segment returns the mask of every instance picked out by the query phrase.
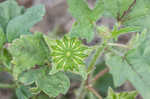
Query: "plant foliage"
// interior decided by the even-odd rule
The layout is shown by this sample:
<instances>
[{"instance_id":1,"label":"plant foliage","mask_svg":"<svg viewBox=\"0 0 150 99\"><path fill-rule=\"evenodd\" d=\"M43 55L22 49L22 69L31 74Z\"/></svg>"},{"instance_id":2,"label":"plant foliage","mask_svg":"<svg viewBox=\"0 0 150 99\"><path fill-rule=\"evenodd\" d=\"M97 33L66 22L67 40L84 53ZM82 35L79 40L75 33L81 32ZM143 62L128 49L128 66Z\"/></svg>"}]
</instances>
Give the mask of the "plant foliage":
<instances>
[{"instance_id":1,"label":"plant foliage","mask_svg":"<svg viewBox=\"0 0 150 99\"><path fill-rule=\"evenodd\" d=\"M18 99L28 99L32 98L35 99L43 93L50 97L56 97L60 94L66 94L71 86L69 77L73 79L72 75L79 74L84 79L80 79L82 83L76 95L76 99L86 98L89 99L95 99L96 96L101 99L103 97L93 88L96 87L106 99L134 99L138 93L145 99L150 99L150 62L149 58L150 54L150 38L149 34L150 18L150 0L97 0L93 9L89 7L86 0L67 0L68 8L69 12L75 20L75 22L70 30L69 34L60 39L54 40L50 39L48 36L38 32L32 33L30 30L35 24L42 20L42 19L45 14L45 9L44 5L36 5L30 8L25 9L24 7L18 5L15 0L8 0L0 3L0 71L8 71L13 77L13 85L0 85L3 88L12 88L16 90L16 95ZM115 87L114 89L124 84L127 80L132 83L136 90L135 92L125 92L117 93L108 87ZM96 24L98 20L105 17L110 18L116 21L111 30L108 26L102 25L100 26ZM117 41L119 36L128 33L133 33L131 40L126 44L119 44ZM84 44L82 40L86 38L86 42L90 42L94 39L95 33L102 38L100 43L95 46L90 47ZM103 59L103 67L98 67L97 63L101 61ZM108 95L105 97L107 91L108 91ZM67 75L69 71L70 75ZM98 80L102 75L102 78Z\"/></svg>"}]
</instances>

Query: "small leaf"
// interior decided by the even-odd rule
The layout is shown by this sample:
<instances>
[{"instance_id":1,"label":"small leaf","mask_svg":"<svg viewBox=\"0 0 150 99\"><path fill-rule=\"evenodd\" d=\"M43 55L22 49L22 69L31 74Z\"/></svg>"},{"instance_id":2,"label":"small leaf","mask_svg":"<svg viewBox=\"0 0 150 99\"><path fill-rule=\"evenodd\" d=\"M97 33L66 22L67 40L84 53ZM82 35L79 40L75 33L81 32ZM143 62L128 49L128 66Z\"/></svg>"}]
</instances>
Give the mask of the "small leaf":
<instances>
[{"instance_id":1,"label":"small leaf","mask_svg":"<svg viewBox=\"0 0 150 99\"><path fill-rule=\"evenodd\" d=\"M115 93L112 88L109 88L108 91L108 95L106 99L135 99L136 95L137 97L137 92L136 91L130 92L125 92Z\"/></svg>"},{"instance_id":2,"label":"small leaf","mask_svg":"<svg viewBox=\"0 0 150 99\"><path fill-rule=\"evenodd\" d=\"M25 12L26 13L13 19L8 23L7 30L7 38L9 42L10 42L15 39L20 37L20 35L25 34L30 34L30 32L29 32L32 26L34 25L42 19L45 13L45 9L43 5L35 5L37 6L33 6L32 8L27 9L27 11Z\"/></svg>"},{"instance_id":3,"label":"small leaf","mask_svg":"<svg viewBox=\"0 0 150 99\"><path fill-rule=\"evenodd\" d=\"M131 32L138 32L139 30L139 28L137 27L124 27L126 28L122 28L118 30L119 29L115 29L110 33L112 33L112 37L116 39L116 37L117 39L119 35L124 34Z\"/></svg>"}]
</instances>

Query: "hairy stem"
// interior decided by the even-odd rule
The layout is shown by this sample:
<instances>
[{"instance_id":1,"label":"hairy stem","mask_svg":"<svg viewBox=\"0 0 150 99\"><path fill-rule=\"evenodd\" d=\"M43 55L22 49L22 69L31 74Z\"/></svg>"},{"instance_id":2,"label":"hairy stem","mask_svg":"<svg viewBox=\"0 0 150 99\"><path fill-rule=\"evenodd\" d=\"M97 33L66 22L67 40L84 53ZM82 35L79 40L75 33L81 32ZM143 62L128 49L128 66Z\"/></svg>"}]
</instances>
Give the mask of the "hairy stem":
<instances>
[{"instance_id":1,"label":"hairy stem","mask_svg":"<svg viewBox=\"0 0 150 99\"><path fill-rule=\"evenodd\" d=\"M129 49L129 47L125 45L116 43L109 43L106 45L113 46L120 47L124 48Z\"/></svg>"},{"instance_id":2,"label":"hairy stem","mask_svg":"<svg viewBox=\"0 0 150 99\"><path fill-rule=\"evenodd\" d=\"M102 44L101 45L98 49L97 49L95 54L93 58L90 63L89 68L88 66L87 72L89 72L93 69L98 58L100 56L104 49L106 44L104 43Z\"/></svg>"},{"instance_id":3,"label":"hairy stem","mask_svg":"<svg viewBox=\"0 0 150 99\"><path fill-rule=\"evenodd\" d=\"M84 86L85 88L84 84L85 86L85 81L82 81L82 82L79 89L78 90L76 95L76 99L83 99L83 98L85 95Z\"/></svg>"}]
</instances>

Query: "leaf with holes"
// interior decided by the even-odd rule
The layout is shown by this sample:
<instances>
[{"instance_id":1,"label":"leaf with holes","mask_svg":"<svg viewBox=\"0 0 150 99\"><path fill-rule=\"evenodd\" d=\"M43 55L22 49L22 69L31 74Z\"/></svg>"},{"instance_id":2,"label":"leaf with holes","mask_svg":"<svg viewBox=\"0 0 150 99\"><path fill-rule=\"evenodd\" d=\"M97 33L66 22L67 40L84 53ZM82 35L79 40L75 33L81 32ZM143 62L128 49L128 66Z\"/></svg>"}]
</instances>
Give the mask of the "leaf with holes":
<instances>
[{"instance_id":1,"label":"leaf with holes","mask_svg":"<svg viewBox=\"0 0 150 99\"><path fill-rule=\"evenodd\" d=\"M62 94L66 94L66 93L68 90L70 86L70 82L67 76L62 72L58 72L52 75L43 75L41 74L36 82L37 86L46 94L50 97L55 97L59 95L60 93Z\"/></svg>"},{"instance_id":2,"label":"leaf with holes","mask_svg":"<svg viewBox=\"0 0 150 99\"><path fill-rule=\"evenodd\" d=\"M9 48L9 50L13 57L12 63L14 64L14 68L13 69L15 77L20 73L35 66L36 65L42 65L46 62L49 61L50 53L49 49L44 39L42 34L40 33L36 33L33 35L24 35L22 36L18 39L14 40Z\"/></svg>"},{"instance_id":3,"label":"leaf with holes","mask_svg":"<svg viewBox=\"0 0 150 99\"><path fill-rule=\"evenodd\" d=\"M52 75L50 75L45 72L48 69L46 68L39 68L41 69L36 69L30 70L26 72L21 74L19 77L19 81L24 84L27 85L33 85L31 84L36 83L36 87L30 88L30 92L31 90L32 94L36 94L41 91L42 91L46 94L51 97L55 97L59 95L60 94L65 94L68 90L70 86L70 82L67 76L62 72L58 72Z\"/></svg>"}]
</instances>

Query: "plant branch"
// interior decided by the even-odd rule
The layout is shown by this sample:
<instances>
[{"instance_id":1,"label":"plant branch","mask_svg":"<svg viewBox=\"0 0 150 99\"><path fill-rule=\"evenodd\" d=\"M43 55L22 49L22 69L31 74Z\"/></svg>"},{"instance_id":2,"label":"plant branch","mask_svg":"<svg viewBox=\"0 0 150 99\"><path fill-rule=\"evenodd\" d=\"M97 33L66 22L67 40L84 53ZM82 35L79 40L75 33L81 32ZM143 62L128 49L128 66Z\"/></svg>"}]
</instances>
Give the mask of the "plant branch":
<instances>
[{"instance_id":1,"label":"plant branch","mask_svg":"<svg viewBox=\"0 0 150 99\"><path fill-rule=\"evenodd\" d=\"M89 82L92 83L96 81L98 79L108 72L109 72L109 68L105 68L105 69L101 71L94 77L92 81Z\"/></svg>"},{"instance_id":2,"label":"plant branch","mask_svg":"<svg viewBox=\"0 0 150 99\"><path fill-rule=\"evenodd\" d=\"M16 88L16 85L14 84L8 84L0 83L0 88L7 88L12 89Z\"/></svg>"},{"instance_id":3,"label":"plant branch","mask_svg":"<svg viewBox=\"0 0 150 99\"><path fill-rule=\"evenodd\" d=\"M108 43L107 45L111 46L115 46L125 48L129 49L129 47L125 45L116 43Z\"/></svg>"},{"instance_id":4,"label":"plant branch","mask_svg":"<svg viewBox=\"0 0 150 99\"><path fill-rule=\"evenodd\" d=\"M98 99L103 99L101 95L90 85L87 85L87 89L93 93L94 95L98 97Z\"/></svg>"},{"instance_id":5,"label":"plant branch","mask_svg":"<svg viewBox=\"0 0 150 99\"><path fill-rule=\"evenodd\" d=\"M84 81L82 81L80 87L77 92L76 95L76 99L82 99L82 96L83 98L85 94L83 93L85 93L84 88L85 90L85 86L84 86L86 82Z\"/></svg>"},{"instance_id":6,"label":"plant branch","mask_svg":"<svg viewBox=\"0 0 150 99\"><path fill-rule=\"evenodd\" d=\"M124 12L120 18L119 17L118 21L121 21L130 11L132 7L136 4L136 0L134 0L131 4L125 12L124 10Z\"/></svg>"},{"instance_id":7,"label":"plant branch","mask_svg":"<svg viewBox=\"0 0 150 99\"><path fill-rule=\"evenodd\" d=\"M103 51L105 47L105 46L104 42L102 45L101 43L101 46L97 49L95 54L92 60L91 61L91 62L87 70L87 72L89 72L93 69L98 58L101 54Z\"/></svg>"}]
</instances>

